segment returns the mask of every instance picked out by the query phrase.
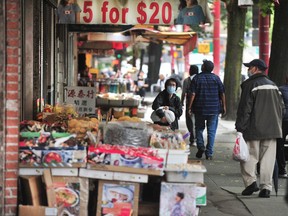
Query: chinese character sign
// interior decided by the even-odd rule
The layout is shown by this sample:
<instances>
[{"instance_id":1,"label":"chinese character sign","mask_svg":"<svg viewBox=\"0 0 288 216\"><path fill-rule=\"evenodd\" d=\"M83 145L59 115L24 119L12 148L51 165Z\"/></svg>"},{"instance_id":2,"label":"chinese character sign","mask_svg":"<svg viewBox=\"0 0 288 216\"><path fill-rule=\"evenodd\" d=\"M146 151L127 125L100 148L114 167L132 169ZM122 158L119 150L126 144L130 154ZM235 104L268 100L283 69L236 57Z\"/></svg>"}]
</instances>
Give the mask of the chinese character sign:
<instances>
[{"instance_id":1,"label":"chinese character sign","mask_svg":"<svg viewBox=\"0 0 288 216\"><path fill-rule=\"evenodd\" d=\"M179 0L116 0L77 0L78 3L81 9L80 18L80 24L120 24L124 25L131 24L146 24L159 25L157 24L174 25L174 20L178 14L178 10Z\"/></svg>"},{"instance_id":2,"label":"chinese character sign","mask_svg":"<svg viewBox=\"0 0 288 216\"><path fill-rule=\"evenodd\" d=\"M80 115L87 114L95 114L95 95L96 93L95 88L91 87L67 87L66 90L67 90L66 95L66 103L69 104L73 104L76 109L76 110Z\"/></svg>"}]
</instances>

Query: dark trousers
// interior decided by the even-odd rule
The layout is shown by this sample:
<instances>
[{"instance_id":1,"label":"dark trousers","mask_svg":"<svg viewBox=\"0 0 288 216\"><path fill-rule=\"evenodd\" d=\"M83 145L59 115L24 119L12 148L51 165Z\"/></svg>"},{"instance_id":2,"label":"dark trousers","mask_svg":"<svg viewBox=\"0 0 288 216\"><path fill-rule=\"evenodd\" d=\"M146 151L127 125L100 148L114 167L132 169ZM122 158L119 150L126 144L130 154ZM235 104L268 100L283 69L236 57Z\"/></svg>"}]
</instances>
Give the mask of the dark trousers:
<instances>
[{"instance_id":1,"label":"dark trousers","mask_svg":"<svg viewBox=\"0 0 288 216\"><path fill-rule=\"evenodd\" d=\"M288 121L283 121L282 124L282 138L278 138L277 140L277 144L276 159L278 164L279 170L279 174L285 174L286 172L285 168L286 164L284 150L284 145L286 137L288 133Z\"/></svg>"},{"instance_id":2,"label":"dark trousers","mask_svg":"<svg viewBox=\"0 0 288 216\"><path fill-rule=\"evenodd\" d=\"M193 119L194 114L190 115L189 112L187 105L186 108L185 115L186 125L188 130L190 134L190 136L189 140L192 145L195 139L194 131L195 131Z\"/></svg>"}]
</instances>

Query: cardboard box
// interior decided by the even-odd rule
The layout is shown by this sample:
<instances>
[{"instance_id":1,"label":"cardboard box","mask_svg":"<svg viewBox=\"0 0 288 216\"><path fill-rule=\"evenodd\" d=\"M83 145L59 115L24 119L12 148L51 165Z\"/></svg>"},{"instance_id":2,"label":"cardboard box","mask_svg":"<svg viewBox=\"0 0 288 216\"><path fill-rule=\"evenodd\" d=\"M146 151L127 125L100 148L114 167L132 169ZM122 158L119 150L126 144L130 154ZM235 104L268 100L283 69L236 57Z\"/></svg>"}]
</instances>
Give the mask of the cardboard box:
<instances>
[{"instance_id":1,"label":"cardboard box","mask_svg":"<svg viewBox=\"0 0 288 216\"><path fill-rule=\"evenodd\" d=\"M204 183L204 173L207 172L207 171L204 165L194 164L170 164L165 168L166 180L169 182L197 182Z\"/></svg>"},{"instance_id":2,"label":"cardboard box","mask_svg":"<svg viewBox=\"0 0 288 216\"><path fill-rule=\"evenodd\" d=\"M188 157L190 153L185 150L169 149L157 149L159 155L167 160L164 161L165 167L169 164L183 164L188 162Z\"/></svg>"},{"instance_id":3,"label":"cardboard box","mask_svg":"<svg viewBox=\"0 0 288 216\"><path fill-rule=\"evenodd\" d=\"M192 184L188 185L184 184L169 183L163 182L161 183L160 204L159 215L164 216L176 215L175 212L178 212L177 216L178 215L188 216L195 215L197 210L196 209L196 186Z\"/></svg>"},{"instance_id":4,"label":"cardboard box","mask_svg":"<svg viewBox=\"0 0 288 216\"><path fill-rule=\"evenodd\" d=\"M166 195L170 193L175 194L176 191L183 192L185 192L184 197L185 199L185 194L188 194L189 199L191 199L190 195L191 196L195 199L195 202L196 206L206 206L207 204L207 187L205 184L201 183L174 183L162 182L161 185L161 196L159 196L167 201L165 198L165 196L169 196L171 195ZM190 192L190 188L193 188L192 192L191 190ZM163 188L163 193L162 191ZM192 200L193 201L194 203L194 200Z\"/></svg>"},{"instance_id":5,"label":"cardboard box","mask_svg":"<svg viewBox=\"0 0 288 216\"><path fill-rule=\"evenodd\" d=\"M53 186L56 193L56 197L57 201L58 209L60 215L64 215L65 211L70 213L66 215L72 215L87 216L88 214L87 208L88 204L89 196L89 179L87 178L73 177L68 176L68 177L53 176L52 178L53 182ZM67 202L63 205L59 201L59 197L57 196L63 192L69 192L69 194L71 194L76 198L75 201Z\"/></svg>"},{"instance_id":6,"label":"cardboard box","mask_svg":"<svg viewBox=\"0 0 288 216\"><path fill-rule=\"evenodd\" d=\"M49 147L51 148L46 149L42 147L19 147L19 166L24 168L31 167L62 167L60 168L67 167L86 167L86 147L78 147L75 149L74 147L62 148L55 148Z\"/></svg>"},{"instance_id":7,"label":"cardboard box","mask_svg":"<svg viewBox=\"0 0 288 216\"><path fill-rule=\"evenodd\" d=\"M116 145L102 144L104 145L99 145L95 147L90 146L88 149L87 162L91 164L97 165L114 166L116 167L116 171L121 167L125 167L134 168L133 170L141 169L158 170L163 170L164 166L163 164L164 158L157 155L157 151L153 149L149 148L141 147L132 147Z\"/></svg>"},{"instance_id":8,"label":"cardboard box","mask_svg":"<svg viewBox=\"0 0 288 216\"><path fill-rule=\"evenodd\" d=\"M116 181L105 181L99 180L98 192L97 209L96 216L99 216L109 214L109 213L115 216L138 216L139 191L139 187L140 187L139 183L124 182Z\"/></svg>"},{"instance_id":9,"label":"cardboard box","mask_svg":"<svg viewBox=\"0 0 288 216\"><path fill-rule=\"evenodd\" d=\"M21 176L20 179L21 187L21 191L23 199L27 205L39 206L47 204L46 203L46 197L43 197L43 193L45 193L44 187L41 176Z\"/></svg>"},{"instance_id":10,"label":"cardboard box","mask_svg":"<svg viewBox=\"0 0 288 216\"><path fill-rule=\"evenodd\" d=\"M28 216L26 215L33 216L56 216L58 215L58 211L57 208L53 208L44 206L33 206L19 205L19 216Z\"/></svg>"}]
</instances>

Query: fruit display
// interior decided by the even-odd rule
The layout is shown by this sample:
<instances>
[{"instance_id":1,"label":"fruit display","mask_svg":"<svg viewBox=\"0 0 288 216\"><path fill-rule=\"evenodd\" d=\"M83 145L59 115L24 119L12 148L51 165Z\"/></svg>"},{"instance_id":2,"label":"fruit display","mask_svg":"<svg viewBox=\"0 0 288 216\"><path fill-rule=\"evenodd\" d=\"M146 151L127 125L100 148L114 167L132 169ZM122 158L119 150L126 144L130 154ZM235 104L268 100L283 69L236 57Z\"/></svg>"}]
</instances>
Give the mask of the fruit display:
<instances>
[{"instance_id":1,"label":"fruit display","mask_svg":"<svg viewBox=\"0 0 288 216\"><path fill-rule=\"evenodd\" d=\"M72 119L68 121L68 132L71 133L76 134L78 139L83 139L86 135L88 131L95 135L96 136L98 132L99 124L99 122L97 118L89 118L88 117L84 118Z\"/></svg>"}]
</instances>

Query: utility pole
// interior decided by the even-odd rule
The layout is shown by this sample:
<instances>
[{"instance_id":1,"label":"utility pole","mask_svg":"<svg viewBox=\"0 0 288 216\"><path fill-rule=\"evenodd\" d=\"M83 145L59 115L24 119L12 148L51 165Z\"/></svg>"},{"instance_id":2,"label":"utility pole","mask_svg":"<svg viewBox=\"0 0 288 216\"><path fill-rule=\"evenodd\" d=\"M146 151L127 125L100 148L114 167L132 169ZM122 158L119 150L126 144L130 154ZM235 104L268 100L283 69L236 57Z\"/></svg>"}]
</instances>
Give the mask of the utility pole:
<instances>
[{"instance_id":1,"label":"utility pole","mask_svg":"<svg viewBox=\"0 0 288 216\"><path fill-rule=\"evenodd\" d=\"M269 35L270 17L271 16L267 15L264 18L262 15L261 10L259 13L259 58L263 60L266 64L267 65L269 65L270 49ZM267 71L266 72L267 74Z\"/></svg>"},{"instance_id":2,"label":"utility pole","mask_svg":"<svg viewBox=\"0 0 288 216\"><path fill-rule=\"evenodd\" d=\"M214 68L213 73L219 76L220 74L220 17L221 7L220 0L214 0L214 22L213 41L213 45L214 49L213 54Z\"/></svg>"}]
</instances>

